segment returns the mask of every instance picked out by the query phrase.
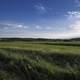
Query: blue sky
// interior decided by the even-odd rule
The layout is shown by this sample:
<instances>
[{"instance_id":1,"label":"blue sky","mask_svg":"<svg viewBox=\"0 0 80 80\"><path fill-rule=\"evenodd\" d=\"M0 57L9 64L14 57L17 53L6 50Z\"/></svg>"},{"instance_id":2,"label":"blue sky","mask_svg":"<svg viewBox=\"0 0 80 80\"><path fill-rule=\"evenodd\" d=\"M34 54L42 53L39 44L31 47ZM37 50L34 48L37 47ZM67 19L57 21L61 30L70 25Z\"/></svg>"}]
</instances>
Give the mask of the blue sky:
<instances>
[{"instance_id":1,"label":"blue sky","mask_svg":"<svg viewBox=\"0 0 80 80\"><path fill-rule=\"evenodd\" d=\"M80 37L80 0L0 0L0 37L23 37L40 38L65 38Z\"/></svg>"}]
</instances>

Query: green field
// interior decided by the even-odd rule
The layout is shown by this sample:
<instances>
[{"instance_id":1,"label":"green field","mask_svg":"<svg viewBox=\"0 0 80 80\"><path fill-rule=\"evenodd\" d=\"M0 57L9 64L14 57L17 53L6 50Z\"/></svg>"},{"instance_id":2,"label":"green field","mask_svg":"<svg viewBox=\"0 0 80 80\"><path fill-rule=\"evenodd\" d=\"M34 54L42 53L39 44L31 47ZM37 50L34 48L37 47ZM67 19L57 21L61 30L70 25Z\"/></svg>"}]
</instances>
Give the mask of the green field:
<instances>
[{"instance_id":1,"label":"green field","mask_svg":"<svg viewBox=\"0 0 80 80\"><path fill-rule=\"evenodd\" d=\"M0 42L0 80L80 80L80 42L37 42L39 41L35 42L21 41L16 41L10 42L6 41L4 42Z\"/></svg>"}]
</instances>

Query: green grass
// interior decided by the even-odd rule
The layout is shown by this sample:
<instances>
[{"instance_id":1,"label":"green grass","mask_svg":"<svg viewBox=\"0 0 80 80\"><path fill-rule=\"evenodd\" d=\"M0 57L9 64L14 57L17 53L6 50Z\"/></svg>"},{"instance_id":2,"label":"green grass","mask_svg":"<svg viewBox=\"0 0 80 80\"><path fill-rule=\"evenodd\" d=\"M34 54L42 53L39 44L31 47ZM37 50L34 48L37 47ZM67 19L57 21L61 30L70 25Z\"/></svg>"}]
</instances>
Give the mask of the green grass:
<instances>
[{"instance_id":1,"label":"green grass","mask_svg":"<svg viewBox=\"0 0 80 80\"><path fill-rule=\"evenodd\" d=\"M80 80L80 51L80 47L79 45L80 43L71 43L73 42L65 43L51 43L49 42L45 43L41 42L43 43L37 42L23 42L19 41L21 42L15 41L17 42L0 42L0 80Z\"/></svg>"},{"instance_id":2,"label":"green grass","mask_svg":"<svg viewBox=\"0 0 80 80\"><path fill-rule=\"evenodd\" d=\"M55 45L54 43L46 44L46 43L30 43L30 42L29 43L28 42L0 42L0 48L16 48L16 49L24 49L24 50L36 50L36 51L43 51L43 52L59 52L60 53L61 52L61 53L76 53L77 54L80 53L80 46L78 46L76 45L76 46L74 46L76 43L74 43L74 45L72 45L72 43L64 43L64 45L60 45L60 43L56 43ZM66 44L71 44L72 46L68 46ZM62 43L61 43L62 44ZM52 44L52 45L51 45ZM56 44L57 44L57 45Z\"/></svg>"}]
</instances>

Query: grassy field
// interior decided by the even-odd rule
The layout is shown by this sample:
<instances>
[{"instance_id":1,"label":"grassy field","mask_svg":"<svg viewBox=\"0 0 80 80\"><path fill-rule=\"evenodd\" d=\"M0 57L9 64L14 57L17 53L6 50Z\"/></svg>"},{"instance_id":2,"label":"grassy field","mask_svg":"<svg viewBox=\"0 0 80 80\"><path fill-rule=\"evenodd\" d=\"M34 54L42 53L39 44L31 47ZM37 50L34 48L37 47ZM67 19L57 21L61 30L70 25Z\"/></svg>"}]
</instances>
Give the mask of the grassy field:
<instances>
[{"instance_id":1,"label":"grassy field","mask_svg":"<svg viewBox=\"0 0 80 80\"><path fill-rule=\"evenodd\" d=\"M34 42L18 41L8 42L4 41L6 42L0 42L0 80L80 80L80 42Z\"/></svg>"}]
</instances>

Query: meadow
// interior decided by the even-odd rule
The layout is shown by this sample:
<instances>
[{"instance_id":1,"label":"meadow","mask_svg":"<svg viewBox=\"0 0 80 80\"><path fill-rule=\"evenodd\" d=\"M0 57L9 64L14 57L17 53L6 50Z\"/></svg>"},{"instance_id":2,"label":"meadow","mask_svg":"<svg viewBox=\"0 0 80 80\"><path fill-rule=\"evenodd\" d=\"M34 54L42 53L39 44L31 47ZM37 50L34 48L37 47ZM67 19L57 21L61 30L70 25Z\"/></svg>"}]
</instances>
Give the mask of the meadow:
<instances>
[{"instance_id":1,"label":"meadow","mask_svg":"<svg viewBox=\"0 0 80 80\"><path fill-rule=\"evenodd\" d=\"M69 42L65 42L61 41L59 42L39 41L41 42L37 41L0 41L0 80L80 80L80 43L79 41Z\"/></svg>"}]
</instances>

